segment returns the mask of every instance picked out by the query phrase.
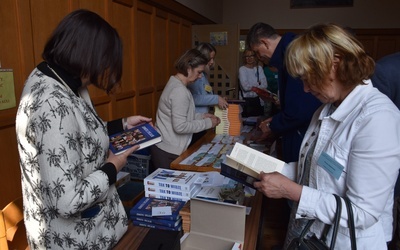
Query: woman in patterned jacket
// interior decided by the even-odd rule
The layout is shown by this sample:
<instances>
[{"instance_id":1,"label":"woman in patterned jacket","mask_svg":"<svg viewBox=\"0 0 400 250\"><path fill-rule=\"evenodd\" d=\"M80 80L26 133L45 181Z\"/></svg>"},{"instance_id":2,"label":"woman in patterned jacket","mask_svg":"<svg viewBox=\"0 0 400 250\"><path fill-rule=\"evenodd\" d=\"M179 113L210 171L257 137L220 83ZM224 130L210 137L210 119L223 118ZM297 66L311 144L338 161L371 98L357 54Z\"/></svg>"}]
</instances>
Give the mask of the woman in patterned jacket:
<instances>
[{"instance_id":1,"label":"woman in patterned jacket","mask_svg":"<svg viewBox=\"0 0 400 250\"><path fill-rule=\"evenodd\" d=\"M111 249L126 231L128 219L114 185L117 173L126 163L127 156L139 148L136 146L117 156L108 151L109 135L143 122L151 122L150 118L134 116L105 123L100 118L93 107L86 87L91 84L109 93L120 81L122 73L122 43L117 31L98 15L86 10L77 10L66 16L60 23L53 33L45 46L43 54L44 61L35 68L26 81L16 117L16 130L20 160L25 222L30 249Z\"/></svg>"}]
</instances>

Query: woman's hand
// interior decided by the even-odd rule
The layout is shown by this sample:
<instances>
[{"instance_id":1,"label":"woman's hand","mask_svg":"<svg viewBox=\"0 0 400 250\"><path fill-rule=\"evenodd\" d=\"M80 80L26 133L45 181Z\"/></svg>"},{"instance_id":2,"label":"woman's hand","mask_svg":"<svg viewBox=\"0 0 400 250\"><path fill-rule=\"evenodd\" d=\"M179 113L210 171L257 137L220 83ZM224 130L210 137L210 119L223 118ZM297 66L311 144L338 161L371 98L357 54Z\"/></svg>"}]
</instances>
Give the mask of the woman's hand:
<instances>
[{"instance_id":1,"label":"woman's hand","mask_svg":"<svg viewBox=\"0 0 400 250\"><path fill-rule=\"evenodd\" d=\"M270 198L284 198L292 200L298 202L300 199L302 188L302 186L296 183L289 179L285 176L277 172L269 173L265 173L261 172L259 176L260 181L254 182L253 184L256 189L261 192L266 196Z\"/></svg>"},{"instance_id":2,"label":"woman's hand","mask_svg":"<svg viewBox=\"0 0 400 250\"><path fill-rule=\"evenodd\" d=\"M224 98L220 96L218 96L218 106L219 108L224 110L224 109L228 108L228 103L225 98Z\"/></svg>"},{"instance_id":3,"label":"woman's hand","mask_svg":"<svg viewBox=\"0 0 400 250\"><path fill-rule=\"evenodd\" d=\"M144 123L151 123L151 124L152 126L154 125L150 122L152 121L152 118L150 118L138 115L139 116L131 116L126 118L126 128L123 129L129 129L139 124Z\"/></svg>"},{"instance_id":4,"label":"woman's hand","mask_svg":"<svg viewBox=\"0 0 400 250\"><path fill-rule=\"evenodd\" d=\"M212 127L216 127L221 121L220 122L220 118L212 114L208 113L204 113L203 117L206 118L210 118L212 122Z\"/></svg>"},{"instance_id":5,"label":"woman's hand","mask_svg":"<svg viewBox=\"0 0 400 250\"><path fill-rule=\"evenodd\" d=\"M138 145L136 145L128 149L122 153L118 155L115 155L110 149L109 152L108 157L106 162L109 162L114 164L116 168L117 172L119 172L127 163L127 157L135 151L139 149L141 147Z\"/></svg>"}]
</instances>

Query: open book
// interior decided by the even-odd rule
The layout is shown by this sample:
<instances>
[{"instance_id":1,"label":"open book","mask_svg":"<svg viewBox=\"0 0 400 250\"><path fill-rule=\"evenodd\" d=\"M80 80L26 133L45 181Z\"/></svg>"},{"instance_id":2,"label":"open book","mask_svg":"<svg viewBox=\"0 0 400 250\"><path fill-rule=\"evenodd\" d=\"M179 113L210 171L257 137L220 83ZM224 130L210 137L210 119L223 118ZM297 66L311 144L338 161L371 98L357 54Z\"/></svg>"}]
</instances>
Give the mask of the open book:
<instances>
[{"instance_id":1,"label":"open book","mask_svg":"<svg viewBox=\"0 0 400 250\"><path fill-rule=\"evenodd\" d=\"M136 126L132 128L109 136L110 140L110 144L109 149L116 155L120 154L129 148L135 145L139 144L141 150L156 143L161 142L161 135L157 131L152 125L148 123L144 123Z\"/></svg>"},{"instance_id":2,"label":"open book","mask_svg":"<svg viewBox=\"0 0 400 250\"><path fill-rule=\"evenodd\" d=\"M251 148L240 143L236 142L236 143L230 155L226 155L226 160L221 165L221 174L244 184L248 186L253 187L253 182L258 180L259 174L262 172L266 173L277 172L282 172L285 162Z\"/></svg>"}]
</instances>

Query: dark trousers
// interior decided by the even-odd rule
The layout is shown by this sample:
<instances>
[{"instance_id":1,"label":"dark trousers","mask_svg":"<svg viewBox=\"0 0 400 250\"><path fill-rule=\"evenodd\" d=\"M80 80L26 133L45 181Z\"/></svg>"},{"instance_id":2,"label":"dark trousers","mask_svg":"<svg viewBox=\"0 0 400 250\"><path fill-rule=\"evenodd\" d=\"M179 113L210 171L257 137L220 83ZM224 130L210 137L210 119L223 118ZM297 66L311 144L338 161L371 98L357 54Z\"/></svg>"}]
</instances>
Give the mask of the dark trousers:
<instances>
[{"instance_id":1,"label":"dark trousers","mask_svg":"<svg viewBox=\"0 0 400 250\"><path fill-rule=\"evenodd\" d=\"M150 165L149 173L151 173L155 170L159 168L170 169L170 164L179 156L164 151L158 148L157 146L153 145L150 150L151 154Z\"/></svg>"}]
</instances>

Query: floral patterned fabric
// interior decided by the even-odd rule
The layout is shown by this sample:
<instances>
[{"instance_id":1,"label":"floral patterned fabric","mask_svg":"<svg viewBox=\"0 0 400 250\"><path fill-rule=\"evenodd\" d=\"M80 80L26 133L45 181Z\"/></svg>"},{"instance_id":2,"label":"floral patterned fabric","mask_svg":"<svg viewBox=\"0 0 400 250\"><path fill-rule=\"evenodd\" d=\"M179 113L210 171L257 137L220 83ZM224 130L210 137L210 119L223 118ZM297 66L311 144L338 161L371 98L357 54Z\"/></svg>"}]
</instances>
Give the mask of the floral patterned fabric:
<instances>
[{"instance_id":1,"label":"floral patterned fabric","mask_svg":"<svg viewBox=\"0 0 400 250\"><path fill-rule=\"evenodd\" d=\"M22 188L24 200L24 212L28 241L31 249L110 249L115 245L125 232L127 228L128 219L114 185L109 186L108 176L100 169L106 160L108 149L108 138L106 124L100 120L92 105L86 88L78 89L78 96L66 85L44 74L36 68L26 81L19 106L16 119L16 129L20 161ZM84 218L82 213L93 207L96 212Z\"/></svg>"}]
</instances>

